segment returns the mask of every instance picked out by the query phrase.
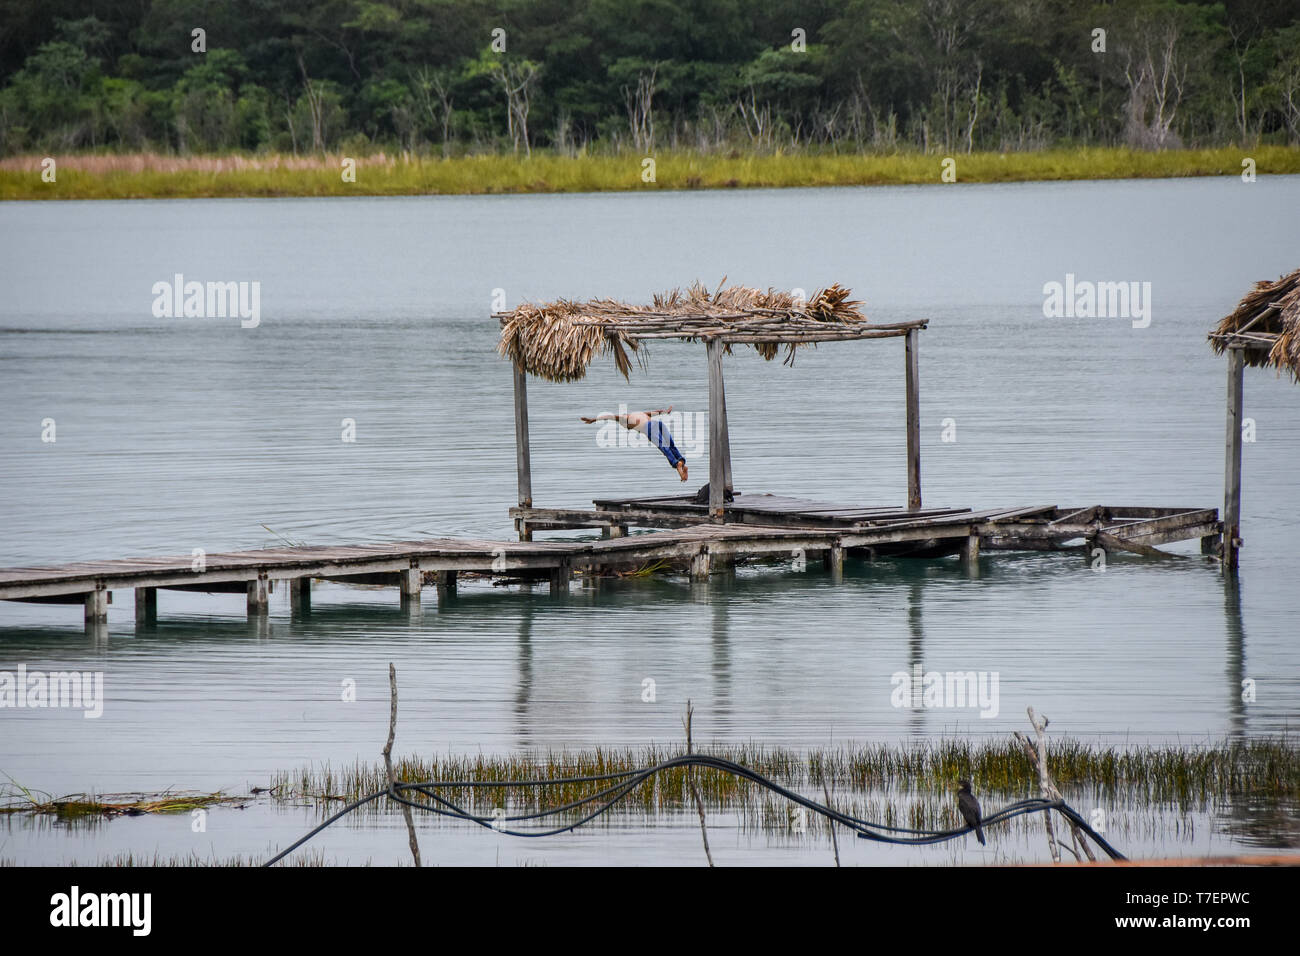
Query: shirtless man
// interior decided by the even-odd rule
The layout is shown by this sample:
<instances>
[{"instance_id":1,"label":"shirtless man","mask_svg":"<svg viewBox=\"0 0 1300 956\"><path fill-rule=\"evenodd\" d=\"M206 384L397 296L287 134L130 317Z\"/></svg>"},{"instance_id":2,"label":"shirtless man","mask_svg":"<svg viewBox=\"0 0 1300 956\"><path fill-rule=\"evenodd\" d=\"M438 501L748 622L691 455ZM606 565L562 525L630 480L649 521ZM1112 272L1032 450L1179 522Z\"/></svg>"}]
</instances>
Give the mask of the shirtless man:
<instances>
[{"instance_id":1,"label":"shirtless man","mask_svg":"<svg viewBox=\"0 0 1300 956\"><path fill-rule=\"evenodd\" d=\"M672 411L671 405L666 409L659 409L640 412L630 412L624 415L606 413L593 417L581 417L582 422L590 424L600 421L611 420L617 421L629 430L637 431L647 436L651 442L663 452L669 463L679 474L681 481L685 482L688 477L686 461L675 446L672 436L663 422L652 420L655 415L666 415Z\"/></svg>"}]
</instances>

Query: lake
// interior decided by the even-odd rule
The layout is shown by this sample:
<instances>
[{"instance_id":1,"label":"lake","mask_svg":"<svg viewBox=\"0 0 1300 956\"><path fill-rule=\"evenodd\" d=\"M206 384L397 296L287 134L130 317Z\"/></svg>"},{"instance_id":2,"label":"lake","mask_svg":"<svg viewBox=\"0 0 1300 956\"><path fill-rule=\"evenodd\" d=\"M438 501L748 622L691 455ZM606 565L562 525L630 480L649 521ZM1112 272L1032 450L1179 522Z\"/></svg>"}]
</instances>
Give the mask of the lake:
<instances>
[{"instance_id":1,"label":"lake","mask_svg":"<svg viewBox=\"0 0 1300 956\"><path fill-rule=\"evenodd\" d=\"M874 322L930 318L920 342L923 489L927 506L1124 505L1222 507L1225 365L1204 336L1253 284L1296 268L1300 223L1278 211L1300 205L1300 176L1218 179L549 196L0 203L0 502L0 567L153 554L449 536L510 537L515 488L510 368L496 355L492 302L611 296L636 301L694 280L813 290L835 282L851 287ZM387 663L396 664L402 695L397 752L491 753L680 741L685 701L694 701L696 739L812 748L847 741L999 736L1027 728L1026 705L1051 717L1051 733L1106 745L1204 742L1293 732L1300 699L1293 596L1299 527L1291 504L1300 471L1300 389L1266 370L1247 370L1245 410L1256 430L1245 446L1241 571L1234 583L1186 542L1173 562L1114 555L1101 573L1077 554L985 553L976 579L952 560L848 562L842 585L810 569L751 568L697 587L678 575L577 586L568 597L464 581L457 600L440 609L430 590L418 619L399 611L396 590L317 584L310 618L290 619L287 593L277 588L265 625L246 622L242 596L161 592L158 628L136 636L130 591L117 592L104 640L85 637L79 606L0 605L0 669L103 671L105 703L99 720L68 710L0 709L0 770L27 787L49 792L249 789L279 770L377 760L388 728ZM802 348L791 367L739 351L725 362L736 489L892 506L906 501L902 341L891 339ZM675 493L681 484L653 449L603 447L578 417L627 406L708 410L704 347L662 343L627 383L602 359L580 384L529 383L534 503L586 507L594 496ZM673 841L699 846L688 816L670 839L641 826L531 842L466 831L450 842L463 862L668 860ZM38 863L133 849L190 852L187 822L121 820L85 836L10 824L0 855ZM260 283L260 320L154 317L154 285L180 273L188 280ZM891 676L913 668L997 674L997 712L894 707ZM1044 317L1044 284L1068 280L1150 283L1150 319ZM256 827L209 830L200 853L261 853L302 831L307 816L268 812ZM354 830L339 857L394 862L405 850L401 831L369 848ZM707 480L707 449L685 448L695 487Z\"/></svg>"}]
</instances>

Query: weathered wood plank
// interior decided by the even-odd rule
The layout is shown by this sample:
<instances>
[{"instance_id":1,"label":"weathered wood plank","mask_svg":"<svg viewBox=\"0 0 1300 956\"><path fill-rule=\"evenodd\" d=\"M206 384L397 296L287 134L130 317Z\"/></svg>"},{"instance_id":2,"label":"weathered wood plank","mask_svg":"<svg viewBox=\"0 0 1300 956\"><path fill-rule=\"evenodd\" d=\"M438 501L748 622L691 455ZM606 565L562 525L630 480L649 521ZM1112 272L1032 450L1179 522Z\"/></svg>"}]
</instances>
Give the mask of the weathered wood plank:
<instances>
[{"instance_id":1,"label":"weathered wood plank","mask_svg":"<svg viewBox=\"0 0 1300 956\"><path fill-rule=\"evenodd\" d=\"M1131 521L1103 526L1099 529L1122 538L1133 540L1183 527L1199 526L1217 520L1217 513L1215 509L1200 509L1163 517Z\"/></svg>"}]
</instances>

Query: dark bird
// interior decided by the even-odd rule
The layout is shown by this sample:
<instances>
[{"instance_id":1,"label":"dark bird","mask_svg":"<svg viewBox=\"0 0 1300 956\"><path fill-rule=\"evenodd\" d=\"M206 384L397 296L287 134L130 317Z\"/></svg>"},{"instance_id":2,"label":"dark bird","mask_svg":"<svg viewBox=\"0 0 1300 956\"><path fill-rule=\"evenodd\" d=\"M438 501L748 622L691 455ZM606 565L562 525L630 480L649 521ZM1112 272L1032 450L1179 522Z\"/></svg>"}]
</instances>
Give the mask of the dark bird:
<instances>
[{"instance_id":1,"label":"dark bird","mask_svg":"<svg viewBox=\"0 0 1300 956\"><path fill-rule=\"evenodd\" d=\"M969 780L964 778L959 781L959 791L958 805L960 813L969 827L974 829L978 840L981 845L986 845L986 841L982 831L981 818L981 809L978 801L971 791L971 784Z\"/></svg>"}]
</instances>

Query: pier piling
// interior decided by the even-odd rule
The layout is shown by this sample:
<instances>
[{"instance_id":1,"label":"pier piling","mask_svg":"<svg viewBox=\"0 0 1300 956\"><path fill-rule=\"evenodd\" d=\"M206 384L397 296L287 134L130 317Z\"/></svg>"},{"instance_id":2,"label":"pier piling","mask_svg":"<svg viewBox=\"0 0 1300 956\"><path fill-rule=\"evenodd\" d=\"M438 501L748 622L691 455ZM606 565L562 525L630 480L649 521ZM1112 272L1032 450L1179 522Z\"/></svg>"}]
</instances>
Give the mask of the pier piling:
<instances>
[{"instance_id":1,"label":"pier piling","mask_svg":"<svg viewBox=\"0 0 1300 956\"><path fill-rule=\"evenodd\" d=\"M1231 571L1237 569L1240 541L1241 472L1242 452L1244 348L1235 345L1228 349L1228 372L1226 425L1225 496L1223 512L1222 563L1225 570Z\"/></svg>"},{"instance_id":2,"label":"pier piling","mask_svg":"<svg viewBox=\"0 0 1300 956\"><path fill-rule=\"evenodd\" d=\"M247 584L247 613L249 617L259 617L267 615L269 608L269 589L267 576L263 573L259 573L258 577L254 580L250 580Z\"/></svg>"},{"instance_id":3,"label":"pier piling","mask_svg":"<svg viewBox=\"0 0 1300 956\"><path fill-rule=\"evenodd\" d=\"M157 618L157 588L143 587L134 589L135 615L136 627L146 627L156 624Z\"/></svg>"},{"instance_id":4,"label":"pier piling","mask_svg":"<svg viewBox=\"0 0 1300 956\"><path fill-rule=\"evenodd\" d=\"M398 572L401 607L408 608L419 606L421 600L422 574L417 565Z\"/></svg>"},{"instance_id":5,"label":"pier piling","mask_svg":"<svg viewBox=\"0 0 1300 956\"><path fill-rule=\"evenodd\" d=\"M310 611L311 605L311 577L306 577L292 579L289 583L289 590L291 614L304 614Z\"/></svg>"},{"instance_id":6,"label":"pier piling","mask_svg":"<svg viewBox=\"0 0 1300 956\"><path fill-rule=\"evenodd\" d=\"M88 628L107 621L107 610L110 598L110 593L104 587L100 586L94 590L86 593L85 598L85 622Z\"/></svg>"}]
</instances>

